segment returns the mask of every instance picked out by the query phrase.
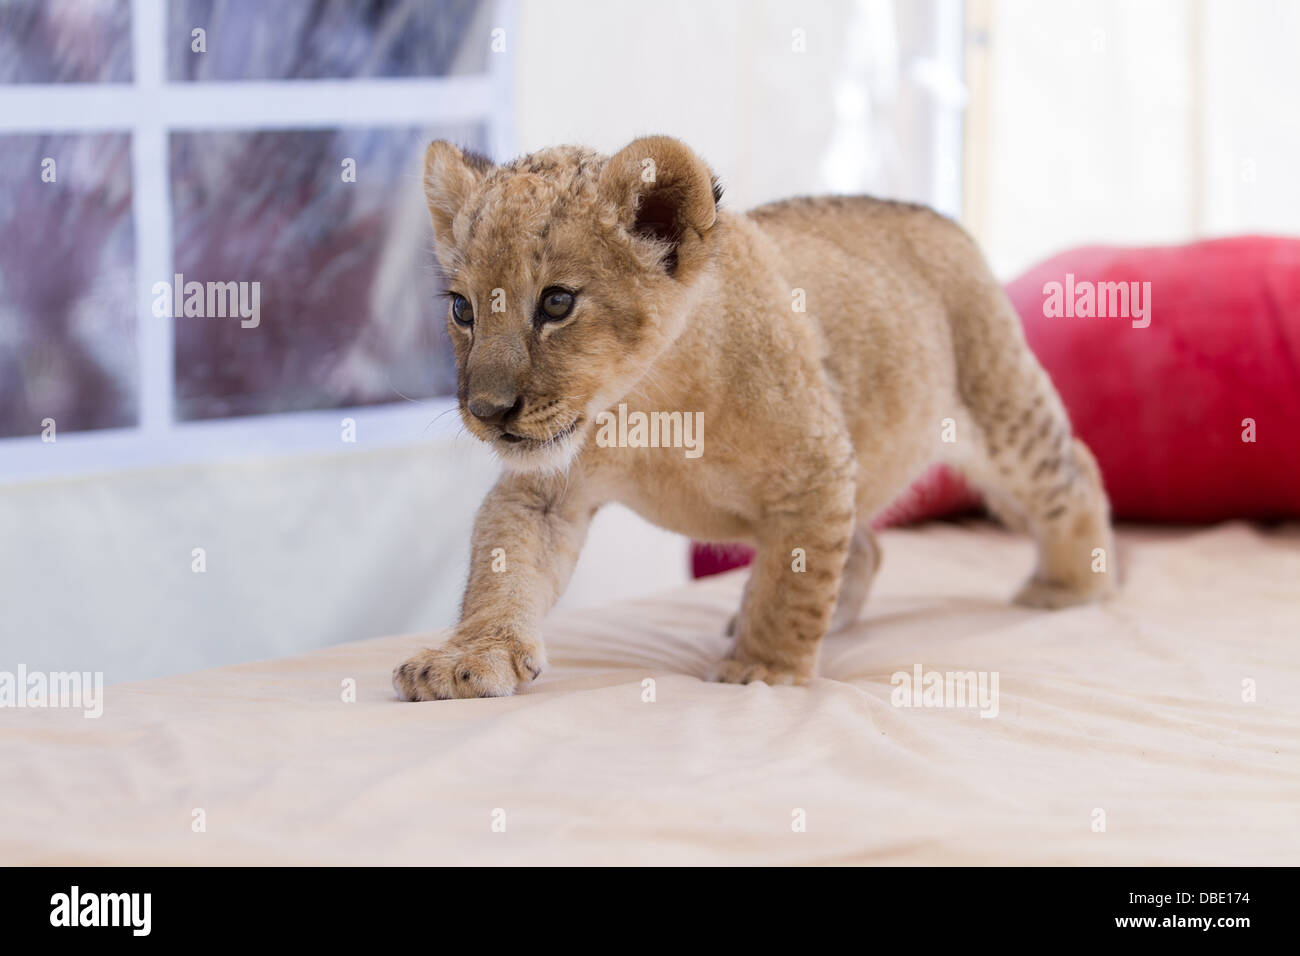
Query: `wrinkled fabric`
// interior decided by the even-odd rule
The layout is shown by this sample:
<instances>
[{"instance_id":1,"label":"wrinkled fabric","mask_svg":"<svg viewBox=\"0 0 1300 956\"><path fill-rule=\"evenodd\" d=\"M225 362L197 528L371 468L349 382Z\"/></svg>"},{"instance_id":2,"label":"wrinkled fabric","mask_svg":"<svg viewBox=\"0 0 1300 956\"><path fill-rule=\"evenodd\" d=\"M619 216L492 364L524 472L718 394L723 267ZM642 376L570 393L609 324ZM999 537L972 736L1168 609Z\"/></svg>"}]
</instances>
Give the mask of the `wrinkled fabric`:
<instances>
[{"instance_id":1,"label":"wrinkled fabric","mask_svg":"<svg viewBox=\"0 0 1300 956\"><path fill-rule=\"evenodd\" d=\"M7 864L862 864L1296 864L1300 857L1300 525L1263 529L1239 523L1198 530L1121 530L1122 595L1107 605L1041 613L1006 603L1034 559L1028 540L981 523L886 531L883 567L859 626L826 642L819 678L804 687L728 686L701 680L726 648L723 628L739 597L742 573L718 576L657 599L555 615L545 625L551 664L537 684L513 698L418 703L397 702L388 681L392 666L435 637L393 637L348 644L300 656L108 688L98 721L69 710L0 710L0 862ZM983 719L975 709L894 706L893 674L976 670L999 677L998 716ZM355 680L356 702L343 700L348 680Z\"/></svg>"}]
</instances>

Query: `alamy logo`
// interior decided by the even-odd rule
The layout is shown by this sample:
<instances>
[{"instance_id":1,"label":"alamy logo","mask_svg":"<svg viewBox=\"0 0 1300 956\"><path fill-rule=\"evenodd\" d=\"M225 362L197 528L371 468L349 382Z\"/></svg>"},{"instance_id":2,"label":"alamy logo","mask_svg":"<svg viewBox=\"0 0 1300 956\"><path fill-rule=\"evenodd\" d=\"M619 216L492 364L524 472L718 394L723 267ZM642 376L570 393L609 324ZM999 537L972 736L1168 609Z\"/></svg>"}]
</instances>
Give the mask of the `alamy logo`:
<instances>
[{"instance_id":1,"label":"alamy logo","mask_svg":"<svg viewBox=\"0 0 1300 956\"><path fill-rule=\"evenodd\" d=\"M51 898L50 925L56 927L131 927L134 936L149 936L151 929L151 893L81 893L77 885L73 885L69 893L56 893Z\"/></svg>"},{"instance_id":2,"label":"alamy logo","mask_svg":"<svg viewBox=\"0 0 1300 956\"><path fill-rule=\"evenodd\" d=\"M1044 284L1042 292L1045 297L1043 311L1044 317L1119 318L1130 318L1133 328L1147 328L1151 320L1151 282L1106 282L1096 283L1088 280L1076 281L1073 273L1066 273L1065 283L1050 281Z\"/></svg>"},{"instance_id":3,"label":"alamy logo","mask_svg":"<svg viewBox=\"0 0 1300 956\"><path fill-rule=\"evenodd\" d=\"M896 707L978 709L980 718L995 718L999 711L999 672L955 672L927 671L918 662L912 672L898 671L891 675L891 703Z\"/></svg>"},{"instance_id":4,"label":"alamy logo","mask_svg":"<svg viewBox=\"0 0 1300 956\"><path fill-rule=\"evenodd\" d=\"M62 708L83 709L85 718L99 718L103 711L103 672L28 672L25 665L19 665L18 672L0 671L0 707L23 708Z\"/></svg>"},{"instance_id":5,"label":"alamy logo","mask_svg":"<svg viewBox=\"0 0 1300 956\"><path fill-rule=\"evenodd\" d=\"M703 412L628 412L626 403L619 403L618 412L604 411L594 416L597 424L596 442L599 447L664 448L684 448L685 457L690 459L699 458L703 452Z\"/></svg>"},{"instance_id":6,"label":"alamy logo","mask_svg":"<svg viewBox=\"0 0 1300 956\"><path fill-rule=\"evenodd\" d=\"M155 298L152 305L152 314L156 317L185 317L214 318L239 317L241 328L257 328L260 323L260 282L185 282L183 274L174 274L174 283L158 282L153 285L151 291Z\"/></svg>"}]
</instances>

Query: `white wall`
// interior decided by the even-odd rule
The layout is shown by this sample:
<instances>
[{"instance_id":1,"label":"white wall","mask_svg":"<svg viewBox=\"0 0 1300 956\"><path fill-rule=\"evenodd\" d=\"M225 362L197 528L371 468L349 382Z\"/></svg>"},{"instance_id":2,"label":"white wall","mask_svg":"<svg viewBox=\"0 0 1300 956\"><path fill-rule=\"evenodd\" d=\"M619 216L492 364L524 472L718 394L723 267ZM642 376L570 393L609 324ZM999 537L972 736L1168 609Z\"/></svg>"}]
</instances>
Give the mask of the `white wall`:
<instances>
[{"instance_id":1,"label":"white wall","mask_svg":"<svg viewBox=\"0 0 1300 956\"><path fill-rule=\"evenodd\" d=\"M821 188L816 160L830 137L839 42L848 3L819 0L797 4L772 0L674 0L652 3L547 0L520 3L517 79L518 146L521 153L559 143L580 143L611 153L641 134L666 133L686 140L721 175L730 196L740 207ZM808 53L792 52L792 30L806 29Z\"/></svg>"},{"instance_id":2,"label":"white wall","mask_svg":"<svg viewBox=\"0 0 1300 956\"><path fill-rule=\"evenodd\" d=\"M1178 243L1199 237L1256 231L1296 234L1300 229L1300 5L1286 0L1092 0L1071 3L995 0L990 31L990 124L987 146L987 217L980 236L998 274L1008 279L1043 258L1072 245L1091 243L1143 244Z\"/></svg>"},{"instance_id":3,"label":"white wall","mask_svg":"<svg viewBox=\"0 0 1300 956\"><path fill-rule=\"evenodd\" d=\"M0 668L100 670L109 681L136 679L303 652L315 647L388 634L429 631L454 622L467 567L470 530L477 505L498 471L484 447L465 439L330 455L299 456L124 471L0 487ZM613 509L599 516L567 602L591 605L685 581L687 558L683 541L662 531L628 528L630 513ZM206 571L195 573L193 549L204 548Z\"/></svg>"},{"instance_id":4,"label":"white wall","mask_svg":"<svg viewBox=\"0 0 1300 956\"><path fill-rule=\"evenodd\" d=\"M685 140L720 174L731 206L741 209L776 199L844 188L933 201L936 141L931 121L935 106L960 107L949 86L959 84L960 0L668 0L644 4L629 0L527 0L519 4L516 86L517 144L520 153L559 143L579 143L611 153L640 135L663 133ZM828 163L835 156L857 157L841 138L846 132L860 134L861 170L837 178ZM945 158L955 183L959 171L958 143ZM948 35L955 43L943 50Z\"/></svg>"}]
</instances>

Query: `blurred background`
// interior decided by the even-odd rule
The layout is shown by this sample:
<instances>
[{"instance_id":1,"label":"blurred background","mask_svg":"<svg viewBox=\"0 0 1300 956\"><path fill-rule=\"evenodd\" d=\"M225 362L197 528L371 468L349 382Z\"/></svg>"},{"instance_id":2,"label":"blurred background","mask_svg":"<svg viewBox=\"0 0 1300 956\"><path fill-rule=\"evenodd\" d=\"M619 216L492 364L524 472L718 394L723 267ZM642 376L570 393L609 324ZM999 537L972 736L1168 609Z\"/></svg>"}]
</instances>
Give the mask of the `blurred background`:
<instances>
[{"instance_id":1,"label":"blurred background","mask_svg":"<svg viewBox=\"0 0 1300 956\"><path fill-rule=\"evenodd\" d=\"M1005 281L1062 248L1083 243L1152 244L1247 232L1293 233L1300 196L1300 4L1276 0L663 0L652 5L628 0L0 0L0 668L101 670L113 682L283 655L353 639L437 629L455 621L474 510L498 471L490 453L462 433L419 173L423 144L441 136L501 159L565 141L613 151L637 135L662 131L686 139L716 170L734 209L800 193L863 192L927 202L966 224ZM600 514L564 605L580 606L663 590L688 579L686 542L614 507ZM156 284L188 281L259 282L261 320L155 316Z\"/></svg>"}]
</instances>

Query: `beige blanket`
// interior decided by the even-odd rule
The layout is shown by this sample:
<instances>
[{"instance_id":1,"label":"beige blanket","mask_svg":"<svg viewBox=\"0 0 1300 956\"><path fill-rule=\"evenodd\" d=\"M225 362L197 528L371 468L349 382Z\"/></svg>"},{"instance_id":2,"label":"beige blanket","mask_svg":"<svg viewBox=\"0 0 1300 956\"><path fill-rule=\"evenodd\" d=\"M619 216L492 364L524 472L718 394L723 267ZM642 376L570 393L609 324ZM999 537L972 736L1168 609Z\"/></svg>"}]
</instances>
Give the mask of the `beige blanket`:
<instances>
[{"instance_id":1,"label":"beige blanket","mask_svg":"<svg viewBox=\"0 0 1300 956\"><path fill-rule=\"evenodd\" d=\"M546 625L552 666L529 692L507 699L400 704L388 686L391 666L428 638L384 638L281 660L108 688L99 720L68 710L0 709L0 863L367 864L675 863L1300 864L1300 525L1267 530L1236 523L1203 530L1122 532L1123 596L1108 606L1049 613L1010 607L1005 601L1033 560L1028 541L979 523L887 532L883 569L858 629L827 641L819 679L805 687L725 686L700 680L724 649L723 627L743 578L730 574L655 600L554 617ZM986 706L899 706L952 703L983 676ZM905 686L920 668L920 692Z\"/></svg>"}]
</instances>

